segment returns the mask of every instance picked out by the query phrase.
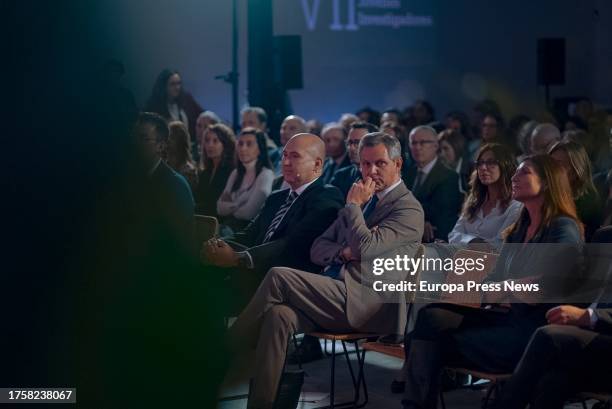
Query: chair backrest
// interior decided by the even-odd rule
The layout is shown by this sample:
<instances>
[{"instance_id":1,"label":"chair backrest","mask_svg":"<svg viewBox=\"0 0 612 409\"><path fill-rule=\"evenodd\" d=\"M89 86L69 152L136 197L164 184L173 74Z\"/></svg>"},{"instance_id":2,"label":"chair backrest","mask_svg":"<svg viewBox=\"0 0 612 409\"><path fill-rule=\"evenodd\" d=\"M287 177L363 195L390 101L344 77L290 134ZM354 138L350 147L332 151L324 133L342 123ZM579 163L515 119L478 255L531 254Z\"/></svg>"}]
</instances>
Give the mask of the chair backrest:
<instances>
[{"instance_id":1,"label":"chair backrest","mask_svg":"<svg viewBox=\"0 0 612 409\"><path fill-rule=\"evenodd\" d=\"M458 259L471 260L481 259L484 266L481 272L475 269L467 271L460 275L453 272L449 272L446 277L445 284L461 284L466 285L467 281L474 281L480 284L484 279L494 268L498 258L498 254L484 252L466 249L460 249L454 254L453 261L455 266ZM446 302L476 308L481 307L481 293L477 291L463 291L451 293L444 292L440 299L442 302Z\"/></svg>"},{"instance_id":2,"label":"chair backrest","mask_svg":"<svg viewBox=\"0 0 612 409\"><path fill-rule=\"evenodd\" d=\"M218 220L212 216L194 215L194 230L195 228L194 236L197 244L200 245L211 238L215 237L218 233L218 229L219 225Z\"/></svg>"}]
</instances>

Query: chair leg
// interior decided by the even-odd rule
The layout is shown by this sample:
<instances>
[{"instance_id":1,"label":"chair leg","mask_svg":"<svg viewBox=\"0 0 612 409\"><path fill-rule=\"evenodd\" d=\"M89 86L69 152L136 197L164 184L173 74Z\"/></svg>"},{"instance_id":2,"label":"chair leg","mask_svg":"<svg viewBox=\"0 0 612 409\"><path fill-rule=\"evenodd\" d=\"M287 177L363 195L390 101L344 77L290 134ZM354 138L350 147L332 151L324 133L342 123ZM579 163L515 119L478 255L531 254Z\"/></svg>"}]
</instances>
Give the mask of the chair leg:
<instances>
[{"instance_id":1,"label":"chair leg","mask_svg":"<svg viewBox=\"0 0 612 409\"><path fill-rule=\"evenodd\" d=\"M330 406L328 406L332 409L334 408L335 388L335 348L336 344L335 341L332 341L331 368L330 392Z\"/></svg>"},{"instance_id":2,"label":"chair leg","mask_svg":"<svg viewBox=\"0 0 612 409\"><path fill-rule=\"evenodd\" d=\"M301 369L302 369L301 357L298 351L298 349L300 346L298 343L295 333L291 336L293 340L295 353L298 361L298 368Z\"/></svg>"},{"instance_id":3,"label":"chair leg","mask_svg":"<svg viewBox=\"0 0 612 409\"><path fill-rule=\"evenodd\" d=\"M355 403L355 407L360 408L364 406L368 403L369 399L366 381L365 380L364 366L365 362L365 355L367 351L363 348L360 356L360 351L358 341L354 341L358 363L358 375L356 392ZM363 386L364 394L364 401L359 405L359 391L361 386Z\"/></svg>"},{"instance_id":4,"label":"chair leg","mask_svg":"<svg viewBox=\"0 0 612 409\"><path fill-rule=\"evenodd\" d=\"M352 366L350 360L348 352L346 347L346 343L343 341L341 341L342 343L343 350L347 364L354 388L357 390L359 386L356 382L356 380Z\"/></svg>"}]
</instances>

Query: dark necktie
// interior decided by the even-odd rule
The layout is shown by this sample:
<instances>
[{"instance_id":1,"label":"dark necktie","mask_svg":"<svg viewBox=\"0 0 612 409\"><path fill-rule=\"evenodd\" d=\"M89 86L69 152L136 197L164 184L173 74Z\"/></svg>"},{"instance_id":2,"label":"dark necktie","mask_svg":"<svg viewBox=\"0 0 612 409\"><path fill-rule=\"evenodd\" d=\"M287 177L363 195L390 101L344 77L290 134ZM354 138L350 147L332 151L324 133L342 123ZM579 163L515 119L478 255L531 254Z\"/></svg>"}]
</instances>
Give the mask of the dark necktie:
<instances>
[{"instance_id":1,"label":"dark necktie","mask_svg":"<svg viewBox=\"0 0 612 409\"><path fill-rule=\"evenodd\" d=\"M420 170L419 170L416 177L413 185L412 190L414 192L421 186L425 177L425 173Z\"/></svg>"},{"instance_id":2,"label":"dark necktie","mask_svg":"<svg viewBox=\"0 0 612 409\"><path fill-rule=\"evenodd\" d=\"M292 190L287 197L285 202L278 210L268 228L264 237L263 244L269 241L277 228L293 203L297 199L298 195Z\"/></svg>"},{"instance_id":3,"label":"dark necktie","mask_svg":"<svg viewBox=\"0 0 612 409\"><path fill-rule=\"evenodd\" d=\"M334 279L339 279L339 274L343 265L342 263L337 263L329 266L323 273L323 275L330 277ZM378 197L375 193L370 201L366 205L363 210L363 216L365 220L371 215L375 208L378 201Z\"/></svg>"}]
</instances>

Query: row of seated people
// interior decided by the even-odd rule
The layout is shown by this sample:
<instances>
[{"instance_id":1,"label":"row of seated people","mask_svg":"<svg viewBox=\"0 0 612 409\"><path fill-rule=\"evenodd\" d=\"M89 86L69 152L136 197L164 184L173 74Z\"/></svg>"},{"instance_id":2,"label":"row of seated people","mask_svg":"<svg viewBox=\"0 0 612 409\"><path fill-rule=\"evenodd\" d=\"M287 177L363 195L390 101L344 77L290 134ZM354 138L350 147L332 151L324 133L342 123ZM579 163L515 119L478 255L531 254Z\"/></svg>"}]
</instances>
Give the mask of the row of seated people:
<instances>
[{"instance_id":1,"label":"row of seated people","mask_svg":"<svg viewBox=\"0 0 612 409\"><path fill-rule=\"evenodd\" d=\"M371 275L360 272L359 261L391 254L413 254L424 234L425 220L424 209L402 181L402 156L399 140L382 133L372 133L363 137L359 146L360 167L362 179L353 185L344 200L337 189L323 184L321 179L325 154L324 143L316 135L302 134L290 139L283 151L283 175L290 188L276 192L266 200L264 208L247 228L233 237L240 246L224 240L213 239L203 246L201 257L205 264L222 270L232 278L227 293L249 296L258 288L230 331L230 342L240 351L249 340L258 349L256 371L251 393L252 407L270 407L282 371L288 336L295 332L305 332L319 328L336 331L361 331L385 334L401 334L406 324L405 305L393 298L403 295L372 292ZM525 158L512 178L512 197L524 206L505 242L543 242L576 244L581 242L582 233L567 175L559 164L547 155ZM491 331L493 337L508 338L512 335L525 344L535 329L546 321L541 306L514 303L509 315L477 320L476 329L487 332L481 320L500 328L501 332ZM492 279L500 280L511 278L534 280L543 279L545 271L538 271L539 264L530 258L531 269L525 269L525 262L502 247L500 261ZM432 391L436 367L409 366L420 382L430 376L426 391ZM426 312L419 315L415 331L424 330L424 345L433 338ZM504 364L518 361L514 342ZM406 398L406 405L426 405L430 392L423 400ZM449 329L463 320L443 319ZM424 389L407 387L407 391L419 393ZM495 353L484 348L486 356L495 358ZM482 343L467 342L477 350ZM165 165L157 159L155 171ZM485 162L478 169L489 168ZM500 356L506 351L499 346ZM420 368L426 371L426 376L419 372ZM435 311L435 306L423 311ZM546 254L547 258L559 256Z\"/></svg>"},{"instance_id":2,"label":"row of seated people","mask_svg":"<svg viewBox=\"0 0 612 409\"><path fill-rule=\"evenodd\" d=\"M374 133L364 137L360 145L360 164L364 179L356 183L347 194L346 205L329 228L315 240L310 250L310 260L322 270L320 275L294 268L274 267L268 270L253 297L230 330L230 340L238 352L247 344L257 348L256 373L251 388L251 407L270 407L284 365L287 340L293 332L306 332L321 328L334 331L363 331L375 333L397 333L405 324L405 318L392 294L361 293L365 289L371 290L371 278L361 272L357 262L375 256L399 252L409 253L420 240L425 223L422 207L401 181L401 152L398 141L384 134ZM513 197L524 205L506 241L537 243L542 242L579 244L582 240L582 228L577 216L569 182L563 168L547 155L525 159L513 177ZM544 261L533 260L534 254L529 255L531 269L525 269L525 259L502 249L502 263L490 279L500 281L510 278L530 280L544 280L543 265L560 254L546 254ZM202 260L214 265L228 267L246 266L255 266L259 249L247 249L237 253L225 241L214 239L204 246ZM526 323L517 331L522 336L541 325L545 315L522 304L501 318L500 328L508 325L510 331L501 334L491 331L493 339L498 336L512 344L511 332L516 330L516 322ZM294 199L290 189L283 194L286 200L275 213L269 213L270 224L263 237L271 241L268 246L274 248L274 233L288 213ZM313 135L299 135L286 146L286 155L293 155L293 146L301 140L317 141ZM567 257L576 255L566 251L563 266L572 266ZM428 362L432 356L427 352L421 355ZM291 180L291 171L287 168L286 179ZM418 384L414 390L424 390ZM513 260L508 266L504 259ZM382 208L376 202L386 203ZM418 373L416 379L424 379ZM227 263L234 257L236 261ZM286 265L281 261L276 265Z\"/></svg>"},{"instance_id":3,"label":"row of seated people","mask_svg":"<svg viewBox=\"0 0 612 409\"><path fill-rule=\"evenodd\" d=\"M405 145L410 149L402 154L404 160L402 178L425 208L426 221L423 242L467 240L467 236L460 237L455 231L471 234L466 229L478 228L483 231L474 237L477 241L484 234L488 242L494 239L485 222L491 212L510 221L518 205L508 206L509 181L518 160L506 145L491 143L481 146L497 146L494 150L479 150L467 167L470 174L466 194L462 193L461 173L465 166L461 165L455 170L449 169L451 145L459 145L462 138L456 131L446 130L438 134L432 128L421 126L412 130ZM236 142L231 130L223 124L215 124L208 129L203 139L205 165L195 195L198 213L219 217L224 226L223 232L230 233L244 228L260 210L266 198L272 191L289 187L280 173L280 159L274 164L266 153L265 134L258 128L246 127L240 133ZM585 224L587 241L604 220L603 201L594 185L589 157L582 145L570 139L558 140L559 135L547 125L535 128L534 139L538 140L549 131L556 135L547 140L549 146L546 151L564 166L569 175L580 219ZM374 125L354 121L346 134L340 125L329 125L323 129L322 138L325 143L326 153L322 177L324 182L337 186L345 196L354 182L360 178L357 149L359 141L364 134L378 130ZM286 118L281 127L281 142L283 146L292 136L305 130L306 126L302 118L293 115ZM486 168L476 173L474 163L482 163ZM280 158L282 146L275 151L275 157ZM469 213L459 211L469 203ZM607 199L609 189L600 189ZM486 201L482 213L478 211L483 203L477 201ZM237 166L232 169L235 155ZM479 174L483 177L484 185L479 180ZM500 240L498 236L494 241L499 245ZM496 161L503 165L499 170Z\"/></svg>"},{"instance_id":4,"label":"row of seated people","mask_svg":"<svg viewBox=\"0 0 612 409\"><path fill-rule=\"evenodd\" d=\"M397 137L404 147L404 139L413 128L420 125L431 125L439 132L444 129L455 131L461 135L459 143L441 143L441 149L449 154L444 155L448 166L459 171L462 176L463 189L467 188L469 173L468 168L480 146L489 143L499 143L507 145L515 155L545 153L553 140L560 138L559 130L550 124L540 123L524 114L518 114L506 121L499 105L495 100L481 100L473 106L470 115L456 109L446 114L443 121L437 120L434 108L429 101L418 100L403 110L396 108L387 108L381 113L369 107L358 110L355 114L344 113L337 121L347 133L350 123L359 120L373 124L385 132ZM205 111L189 92L184 88L181 74L177 70L164 69L158 76L152 88L151 94L145 106L145 111L157 113L167 120L182 122L193 138L190 143L191 154L202 167L201 155L204 135L209 126L222 121L213 111ZM558 111L554 113L555 121L567 136L578 140L584 145L596 171L610 169L610 156L608 146L609 125L612 118L612 111L599 109L588 99L582 99L567 107L566 112ZM242 113L241 128L254 127L267 133L267 113L260 107L247 107ZM266 135L266 145L269 150L272 163L277 165L282 147L286 142L281 130L280 138L273 139ZM339 137L330 135L329 158L339 165L347 159L341 145L332 146ZM296 123L289 125L303 127L299 132L308 132L322 136L322 126L315 118L300 124Z\"/></svg>"}]
</instances>

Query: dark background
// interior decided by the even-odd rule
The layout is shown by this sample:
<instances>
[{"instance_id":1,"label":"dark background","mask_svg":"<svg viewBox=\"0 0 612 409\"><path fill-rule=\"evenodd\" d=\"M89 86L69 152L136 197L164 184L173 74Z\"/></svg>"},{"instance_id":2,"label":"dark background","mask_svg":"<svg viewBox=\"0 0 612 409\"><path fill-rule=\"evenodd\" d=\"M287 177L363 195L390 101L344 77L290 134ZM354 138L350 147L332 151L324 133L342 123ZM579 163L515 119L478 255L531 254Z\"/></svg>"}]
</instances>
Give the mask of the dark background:
<instances>
[{"instance_id":1,"label":"dark background","mask_svg":"<svg viewBox=\"0 0 612 409\"><path fill-rule=\"evenodd\" d=\"M212 78L230 69L231 2L225 0L135 1L110 0L103 2L2 2L3 100L2 262L0 304L3 318L0 336L0 386L78 386L80 402L108 400L108 407L168 406L166 400L175 397L159 385L184 385L185 400L210 404L223 369L221 331L216 310L219 302L195 264L176 265L176 253L147 252L139 241L147 221L146 193L130 183L132 159L128 117L118 109L101 79L100 68L110 56L123 61L127 71L123 83L134 92L137 102L142 106L159 71L168 66L181 70L185 85L205 108L218 112L225 120L230 118L230 87ZM451 108L467 109L474 101L488 96L498 100L507 114L542 110L544 90L536 84L536 38L564 36L567 40L567 85L552 88L553 96L586 95L603 104L612 104L611 3L604 0L577 1L541 1L530 5L507 1L435 2L418 1L401 3L412 13L433 16L432 28L364 28L352 32L329 30L330 1L322 0L316 30L307 31L300 1L286 0L275 2L275 34L302 34L304 89L289 92L296 113L327 121L367 104L379 109L392 105L404 106L421 97L430 99L441 115ZM240 1L240 105L246 103L246 1ZM138 354L140 374L129 372L133 352ZM157 363L163 368L161 377L148 369ZM129 332L141 324L148 330ZM181 350L186 361L174 359ZM140 387L141 394L129 390L131 386ZM143 398L145 390L156 391Z\"/></svg>"},{"instance_id":2,"label":"dark background","mask_svg":"<svg viewBox=\"0 0 612 409\"><path fill-rule=\"evenodd\" d=\"M537 39L544 37L566 37L567 51L566 85L551 88L551 96L588 96L605 105L611 105L612 39L612 3L604 0L518 2L507 0L494 2L486 1L401 0L401 10L360 9L360 0L354 0L357 10L370 14L394 13L432 16L432 27L362 27L355 31L331 31L333 1L338 1L341 23L347 24L348 0L321 0L315 30L308 30L302 4L306 2L311 10L316 0L283 0L274 2L274 31L276 35L302 35L304 90L289 91L295 112L307 118L316 117L323 121L335 120L342 112L353 111L367 104L379 109L394 105L402 107L419 98L430 99L441 116L451 109L469 109L475 101L487 97L498 100L508 117L519 112L538 113L543 109L544 89L537 85L536 64ZM185 85L203 106L220 114L226 121L231 119L229 86L212 77L228 72L231 66L231 1L221 0L204 1L198 0L131 2L108 0L95 16L103 21L103 46L126 64L126 80L131 84L138 103L143 104L149 93L156 75L166 66L173 66L182 72ZM239 0L240 44L240 105L247 103L247 1Z\"/></svg>"}]
</instances>

